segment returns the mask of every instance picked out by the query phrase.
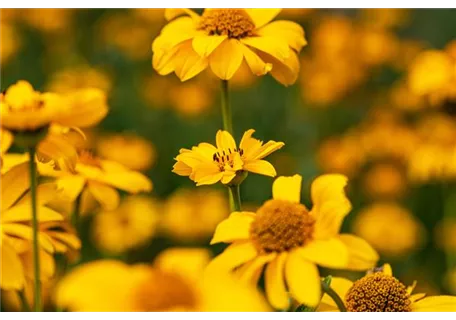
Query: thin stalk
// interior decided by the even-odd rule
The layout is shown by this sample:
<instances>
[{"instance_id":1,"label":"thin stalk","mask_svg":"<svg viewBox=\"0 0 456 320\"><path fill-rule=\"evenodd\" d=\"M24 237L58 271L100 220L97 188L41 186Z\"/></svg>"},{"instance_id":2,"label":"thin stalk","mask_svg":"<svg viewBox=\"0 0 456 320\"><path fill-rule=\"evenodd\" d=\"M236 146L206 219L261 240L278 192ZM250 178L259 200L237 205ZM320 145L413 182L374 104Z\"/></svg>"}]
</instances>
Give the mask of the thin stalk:
<instances>
[{"instance_id":1,"label":"thin stalk","mask_svg":"<svg viewBox=\"0 0 456 320\"><path fill-rule=\"evenodd\" d=\"M331 298L336 304L340 312L347 312L346 308L344 303L337 293L326 283L323 280L321 283L322 289L325 293L329 295Z\"/></svg>"},{"instance_id":2,"label":"thin stalk","mask_svg":"<svg viewBox=\"0 0 456 320\"><path fill-rule=\"evenodd\" d=\"M34 278L34 311L38 312L42 310L41 295L40 268L38 233L37 201L37 173L35 159L35 147L30 147L28 152L30 160L29 162L30 180L31 200L32 218L33 240L33 256Z\"/></svg>"},{"instance_id":3,"label":"thin stalk","mask_svg":"<svg viewBox=\"0 0 456 320\"><path fill-rule=\"evenodd\" d=\"M223 129L227 131L232 135L233 135L232 114L230 102L229 97L229 91L228 80L221 80L221 88L222 98L221 105L222 111Z\"/></svg>"},{"instance_id":4,"label":"thin stalk","mask_svg":"<svg viewBox=\"0 0 456 320\"><path fill-rule=\"evenodd\" d=\"M30 306L26 297L25 294L24 290L19 290L21 291L17 291L19 298L21 302L22 307L22 311L26 312L30 312L31 310Z\"/></svg>"},{"instance_id":5,"label":"thin stalk","mask_svg":"<svg viewBox=\"0 0 456 320\"><path fill-rule=\"evenodd\" d=\"M230 210L231 212L240 211L241 209L240 189L240 186L238 185L232 185L228 187L229 193L230 206Z\"/></svg>"}]
</instances>

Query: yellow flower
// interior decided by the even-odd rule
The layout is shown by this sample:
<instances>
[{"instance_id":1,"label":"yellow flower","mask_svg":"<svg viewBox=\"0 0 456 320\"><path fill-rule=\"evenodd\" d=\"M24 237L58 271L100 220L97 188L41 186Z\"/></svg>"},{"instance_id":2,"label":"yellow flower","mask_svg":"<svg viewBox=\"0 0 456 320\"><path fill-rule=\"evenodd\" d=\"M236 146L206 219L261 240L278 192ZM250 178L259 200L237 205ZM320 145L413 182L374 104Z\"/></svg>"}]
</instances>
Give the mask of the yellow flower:
<instances>
[{"instance_id":1,"label":"yellow flower","mask_svg":"<svg viewBox=\"0 0 456 320\"><path fill-rule=\"evenodd\" d=\"M12 168L1 176L2 184L1 199L0 232L1 240L0 244L1 250L1 288L5 290L21 290L26 282L26 278L33 279L32 248L32 229L31 225L32 215L30 202L32 197L28 191L30 184L28 163L23 163ZM63 215L45 206L49 201L57 195L57 188L52 182L38 185L37 192L37 204L39 228L39 239L41 262L41 279L49 279L53 274L55 269L52 254L56 252L66 252L68 246L77 249L81 246L79 240L73 234L57 229L63 221ZM49 223L53 226L52 230L48 229Z\"/></svg>"},{"instance_id":2,"label":"yellow flower","mask_svg":"<svg viewBox=\"0 0 456 320\"><path fill-rule=\"evenodd\" d=\"M339 234L342 221L352 208L343 191L348 178L335 174L328 174L319 177L313 181L311 188L313 207L309 211L300 201L302 176L280 177L273 184L273 199L268 201L254 213L250 212L233 212L230 217L219 224L212 239L211 244L222 242L232 243L225 251L214 259L208 267L208 270L234 270L244 280L256 283L265 265L265 279L266 292L271 305L277 309L284 310L289 308L289 294L300 303L310 306L317 306L321 296L320 277L317 266L339 269L364 270L374 267L379 256L364 239L348 234Z\"/></svg>"},{"instance_id":3,"label":"yellow flower","mask_svg":"<svg viewBox=\"0 0 456 320\"><path fill-rule=\"evenodd\" d=\"M260 76L270 72L276 80L285 85L291 85L296 81L299 70L299 62L297 54L306 43L303 29L296 23L284 20L271 22L279 13L281 9L205 9L201 16L189 9L168 9L164 14L170 20L182 14L187 16L177 18L166 25L159 36L155 39L152 45L153 57L153 67L160 75L166 75L174 71L181 81L191 79L209 66L219 79L230 80L245 60L253 74Z\"/></svg>"},{"instance_id":4,"label":"yellow flower","mask_svg":"<svg viewBox=\"0 0 456 320\"><path fill-rule=\"evenodd\" d=\"M117 162L133 170L142 171L149 169L154 163L156 159L156 152L152 143L145 139L135 134L116 134L114 135L103 136L98 139L96 149L100 157Z\"/></svg>"},{"instance_id":5,"label":"yellow flower","mask_svg":"<svg viewBox=\"0 0 456 320\"><path fill-rule=\"evenodd\" d=\"M161 218L161 228L166 235L183 242L188 241L196 241L207 240L212 234L217 224L227 217L229 213L226 195L219 191L202 188L196 190L180 189L170 196L165 202Z\"/></svg>"},{"instance_id":6,"label":"yellow flower","mask_svg":"<svg viewBox=\"0 0 456 320\"><path fill-rule=\"evenodd\" d=\"M203 185L215 184L220 181L224 184L230 183L235 177L238 172L247 171L273 177L277 175L273 166L268 162L262 159L277 150L284 146L284 142L269 141L265 144L258 140L251 137L255 130L251 129L245 132L238 148L233 138L229 132L221 130L218 131L216 137L216 147L208 143L201 143L197 146L190 149L181 149L178 156L175 158L177 161L173 168L173 172L182 176L189 176L191 180L195 181L198 186Z\"/></svg>"},{"instance_id":7,"label":"yellow flower","mask_svg":"<svg viewBox=\"0 0 456 320\"><path fill-rule=\"evenodd\" d=\"M369 168L363 179L363 188L368 196L372 198L399 198L405 193L406 187L406 178L404 170L396 164L385 162L383 163L378 163Z\"/></svg>"},{"instance_id":8,"label":"yellow flower","mask_svg":"<svg viewBox=\"0 0 456 320\"><path fill-rule=\"evenodd\" d=\"M422 293L413 294L416 282L411 286L407 287L393 276L391 268L387 263L379 271L375 269L362 278L354 282L343 278L332 278L331 286L344 301L348 312L364 312L368 311L373 312L456 312L456 297L450 296L435 296L427 297ZM325 294L319 307L319 311L339 311L331 298Z\"/></svg>"},{"instance_id":9,"label":"yellow flower","mask_svg":"<svg viewBox=\"0 0 456 320\"><path fill-rule=\"evenodd\" d=\"M157 259L153 266L145 265L127 265L121 262L112 260L100 260L80 266L71 271L58 285L56 293L56 304L71 311L241 311L270 311L263 298L253 287L240 283L226 274L208 275L202 275L201 268L208 256L199 250L191 252L173 249L173 252L162 253Z\"/></svg>"},{"instance_id":10,"label":"yellow flower","mask_svg":"<svg viewBox=\"0 0 456 320\"><path fill-rule=\"evenodd\" d=\"M120 200L120 196L117 189L133 194L152 190L152 182L145 176L137 171L133 171L122 165L116 162L102 159L83 149L79 154L78 160L75 167L74 172L60 170L56 170L51 164L38 164L39 173L44 176L55 177L57 185L62 189L63 195L67 200L73 202L81 195L82 207L81 213L86 213L89 209L87 204L94 200L100 204L106 210L113 210L118 207Z\"/></svg>"},{"instance_id":11,"label":"yellow flower","mask_svg":"<svg viewBox=\"0 0 456 320\"><path fill-rule=\"evenodd\" d=\"M94 218L92 228L92 237L96 246L104 251L115 254L122 253L146 244L152 237L156 230L159 218L159 208L157 203L153 200L149 198L141 196L129 196L123 200L119 207L112 211L100 211Z\"/></svg>"},{"instance_id":12,"label":"yellow flower","mask_svg":"<svg viewBox=\"0 0 456 320\"><path fill-rule=\"evenodd\" d=\"M425 239L425 229L421 222L409 211L395 203L385 202L378 202L366 208L360 212L353 224L353 232L367 241L381 254L391 257L399 257L408 255L419 248L423 243Z\"/></svg>"}]
</instances>

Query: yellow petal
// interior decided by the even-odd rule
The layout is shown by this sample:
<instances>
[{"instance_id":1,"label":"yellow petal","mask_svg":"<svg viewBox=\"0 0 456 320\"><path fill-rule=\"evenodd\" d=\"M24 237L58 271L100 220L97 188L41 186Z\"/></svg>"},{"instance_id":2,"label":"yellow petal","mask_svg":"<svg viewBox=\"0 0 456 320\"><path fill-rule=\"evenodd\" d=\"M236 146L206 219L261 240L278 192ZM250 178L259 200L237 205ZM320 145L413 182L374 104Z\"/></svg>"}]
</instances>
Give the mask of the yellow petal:
<instances>
[{"instance_id":1,"label":"yellow petal","mask_svg":"<svg viewBox=\"0 0 456 320\"><path fill-rule=\"evenodd\" d=\"M13 141L13 135L8 131L2 128L1 127L0 136L0 151L3 155L9 149Z\"/></svg>"},{"instance_id":2,"label":"yellow petal","mask_svg":"<svg viewBox=\"0 0 456 320\"><path fill-rule=\"evenodd\" d=\"M269 53L259 51L258 54L262 60L268 63L272 64L273 67L270 73L278 82L286 86L294 84L298 78L300 67L299 59L296 53L290 48L288 48L288 56L281 60L276 58Z\"/></svg>"},{"instance_id":3,"label":"yellow petal","mask_svg":"<svg viewBox=\"0 0 456 320\"><path fill-rule=\"evenodd\" d=\"M456 297L452 296L434 296L430 297L426 297L416 302L412 303L411 307L413 312L456 312Z\"/></svg>"},{"instance_id":4,"label":"yellow petal","mask_svg":"<svg viewBox=\"0 0 456 320\"><path fill-rule=\"evenodd\" d=\"M330 287L343 299L353 285L353 282L347 279L338 277L332 277ZM321 303L322 303L333 308L338 309L338 308L333 299L326 294L324 294L322 298Z\"/></svg>"},{"instance_id":5,"label":"yellow petal","mask_svg":"<svg viewBox=\"0 0 456 320\"><path fill-rule=\"evenodd\" d=\"M51 161L60 169L64 170L73 171L77 161L78 157L77 152L74 146L63 136L59 134L53 134L49 133L43 141L41 141L38 147L38 153L37 155L40 162L46 163Z\"/></svg>"},{"instance_id":6,"label":"yellow petal","mask_svg":"<svg viewBox=\"0 0 456 320\"><path fill-rule=\"evenodd\" d=\"M271 23L266 25L257 31L260 36L267 36L280 38L285 39L289 46L298 52L308 43L305 39L304 30L299 24L291 21L287 21L281 20L279 21L275 21Z\"/></svg>"},{"instance_id":7,"label":"yellow petal","mask_svg":"<svg viewBox=\"0 0 456 320\"><path fill-rule=\"evenodd\" d=\"M250 9L243 9L246 11L253 21L257 29L258 28L259 28L266 24L272 20L280 13L282 9L274 8L266 8L262 9L256 8L252 8Z\"/></svg>"},{"instance_id":8,"label":"yellow petal","mask_svg":"<svg viewBox=\"0 0 456 320\"><path fill-rule=\"evenodd\" d=\"M236 148L236 144L234 139L231 134L227 131L221 130L219 130L216 135L216 144L218 149L221 150L227 150L228 152L228 149L234 150Z\"/></svg>"},{"instance_id":9,"label":"yellow petal","mask_svg":"<svg viewBox=\"0 0 456 320\"><path fill-rule=\"evenodd\" d=\"M0 246L1 250L1 260L0 285L3 290L21 290L25 284L25 280L23 267L21 262L17 254L11 246L3 239Z\"/></svg>"},{"instance_id":10,"label":"yellow petal","mask_svg":"<svg viewBox=\"0 0 456 320\"><path fill-rule=\"evenodd\" d=\"M275 177L277 174L275 169L272 164L267 161L263 160L253 160L247 162L243 165L243 169L247 171L272 177Z\"/></svg>"},{"instance_id":11,"label":"yellow petal","mask_svg":"<svg viewBox=\"0 0 456 320\"><path fill-rule=\"evenodd\" d=\"M58 188L62 190L63 196L66 199L71 201L75 201L76 199L81 193L86 183L86 179L82 176L78 175L69 175L58 179L57 182Z\"/></svg>"},{"instance_id":12,"label":"yellow petal","mask_svg":"<svg viewBox=\"0 0 456 320\"><path fill-rule=\"evenodd\" d=\"M242 46L244 57L252 73L256 75L257 76L261 76L271 71L272 69L272 64L268 63L266 63L251 49L246 46Z\"/></svg>"},{"instance_id":13,"label":"yellow petal","mask_svg":"<svg viewBox=\"0 0 456 320\"><path fill-rule=\"evenodd\" d=\"M208 185L213 184L219 182L222 178L224 174L215 163L205 163L197 166L193 169L193 180L197 183L198 187L200 185Z\"/></svg>"},{"instance_id":14,"label":"yellow petal","mask_svg":"<svg viewBox=\"0 0 456 320\"><path fill-rule=\"evenodd\" d=\"M187 40L181 44L178 51L173 59L174 60L175 72L182 82L190 79L196 76L206 68L208 64L208 59L204 57L200 57L193 49L191 40Z\"/></svg>"},{"instance_id":15,"label":"yellow petal","mask_svg":"<svg viewBox=\"0 0 456 320\"><path fill-rule=\"evenodd\" d=\"M392 269L390 264L384 264L383 267L383 271L381 271L387 275L392 276L393 276L393 274ZM414 287L415 286L413 286L412 291Z\"/></svg>"},{"instance_id":16,"label":"yellow petal","mask_svg":"<svg viewBox=\"0 0 456 320\"><path fill-rule=\"evenodd\" d=\"M55 273L55 264L54 259L52 255L43 250L39 250L40 266L40 280L45 281L49 280ZM28 279L33 280L34 278L33 250L29 250L20 256L22 260L25 274Z\"/></svg>"},{"instance_id":17,"label":"yellow petal","mask_svg":"<svg viewBox=\"0 0 456 320\"><path fill-rule=\"evenodd\" d=\"M252 242L248 241L243 241L241 242L237 242L232 244L225 249L225 251L212 260L206 269L206 272L210 273L213 272L230 272L235 268L255 258L258 254L256 249Z\"/></svg>"},{"instance_id":18,"label":"yellow petal","mask_svg":"<svg viewBox=\"0 0 456 320\"><path fill-rule=\"evenodd\" d=\"M244 44L263 52L283 63L285 63L291 54L291 50L285 40L281 38L265 36L259 36L255 37L247 37L240 40ZM273 71L275 66L273 65ZM260 58L262 56L259 54Z\"/></svg>"},{"instance_id":19,"label":"yellow petal","mask_svg":"<svg viewBox=\"0 0 456 320\"><path fill-rule=\"evenodd\" d=\"M2 187L1 190L0 213L4 211L16 202L18 199L30 186L29 164L28 162L16 166L12 168L7 172L1 176Z\"/></svg>"},{"instance_id":20,"label":"yellow petal","mask_svg":"<svg viewBox=\"0 0 456 320\"><path fill-rule=\"evenodd\" d=\"M59 197L59 192L57 186L57 184L53 182L49 183L43 183L38 185L37 188L37 205L44 205L55 199ZM18 205L31 205L31 194L30 190L15 204Z\"/></svg>"},{"instance_id":21,"label":"yellow petal","mask_svg":"<svg viewBox=\"0 0 456 320\"><path fill-rule=\"evenodd\" d=\"M10 223L2 223L2 229L3 233L10 236L25 239L33 242L32 228L28 226L22 224ZM54 250L52 243L48 236L42 232L38 232L38 241L40 246L47 251L52 253Z\"/></svg>"},{"instance_id":22,"label":"yellow petal","mask_svg":"<svg viewBox=\"0 0 456 320\"><path fill-rule=\"evenodd\" d=\"M276 253L269 254L261 255L250 261L243 265L243 266L236 270L236 274L239 275L240 280L253 286L256 285L263 270L264 265L272 261L276 257Z\"/></svg>"},{"instance_id":23,"label":"yellow petal","mask_svg":"<svg viewBox=\"0 0 456 320\"><path fill-rule=\"evenodd\" d=\"M422 299L427 295L423 293L417 293L419 294L414 294L410 296L410 300L412 303Z\"/></svg>"},{"instance_id":24,"label":"yellow petal","mask_svg":"<svg viewBox=\"0 0 456 320\"><path fill-rule=\"evenodd\" d=\"M346 269L351 270L356 270L360 271L367 270L376 266L379 256L375 250L363 239L352 235L346 234L341 234L338 238L345 244L348 250L349 256L349 260Z\"/></svg>"},{"instance_id":25,"label":"yellow petal","mask_svg":"<svg viewBox=\"0 0 456 320\"><path fill-rule=\"evenodd\" d=\"M348 251L344 243L338 239L333 238L326 240L313 240L309 243L300 248L296 249L296 253L300 255L305 259L314 263L320 266L328 268L340 269L346 267L348 263L349 259Z\"/></svg>"},{"instance_id":26,"label":"yellow petal","mask_svg":"<svg viewBox=\"0 0 456 320\"><path fill-rule=\"evenodd\" d=\"M118 189L131 193L135 194L141 192L148 192L152 190L153 185L149 178L139 172L127 170L120 172L110 172L105 174L100 180L101 184L102 183L108 184Z\"/></svg>"},{"instance_id":27,"label":"yellow petal","mask_svg":"<svg viewBox=\"0 0 456 320\"><path fill-rule=\"evenodd\" d=\"M46 232L53 240L57 239L57 240L65 245L65 249L63 250L57 250L55 251L62 252L66 252L67 247L77 250L81 249L81 242L77 236L71 233L64 232L58 231L46 231Z\"/></svg>"},{"instance_id":28,"label":"yellow petal","mask_svg":"<svg viewBox=\"0 0 456 320\"><path fill-rule=\"evenodd\" d=\"M109 186L91 180L88 184L88 189L93 196L101 205L104 209L109 211L113 210L117 208L120 202L120 197L118 191L113 188Z\"/></svg>"},{"instance_id":29,"label":"yellow petal","mask_svg":"<svg viewBox=\"0 0 456 320\"><path fill-rule=\"evenodd\" d=\"M238 40L234 39L228 39L220 44L209 57L209 63L211 68L215 75L221 79L226 80L231 79L236 72L240 67L242 63L244 55L242 45Z\"/></svg>"},{"instance_id":30,"label":"yellow petal","mask_svg":"<svg viewBox=\"0 0 456 320\"><path fill-rule=\"evenodd\" d=\"M338 174L327 174L318 177L313 182L311 188L311 194L313 205L311 213L316 219L315 230L315 238L323 239L337 235L339 231L344 218L348 214L351 209L351 204L347 197L346 197L344 189L347 183L347 179L345 176Z\"/></svg>"},{"instance_id":31,"label":"yellow petal","mask_svg":"<svg viewBox=\"0 0 456 320\"><path fill-rule=\"evenodd\" d=\"M255 214L248 212L233 212L228 218L219 223L215 230L214 235L210 243L211 244L222 242L228 243L233 241L238 240L248 239L250 234L250 226L255 218Z\"/></svg>"},{"instance_id":32,"label":"yellow petal","mask_svg":"<svg viewBox=\"0 0 456 320\"><path fill-rule=\"evenodd\" d=\"M178 161L173 165L173 169L172 172L177 174L181 176L190 176L190 175L192 172L192 168L183 162L179 161Z\"/></svg>"},{"instance_id":33,"label":"yellow petal","mask_svg":"<svg viewBox=\"0 0 456 320\"><path fill-rule=\"evenodd\" d=\"M289 255L285 265L285 271L288 287L291 294L298 302L310 307L316 307L320 301L321 293L321 287L320 278L317 266L313 263L305 260L298 254L292 250Z\"/></svg>"},{"instance_id":34,"label":"yellow petal","mask_svg":"<svg viewBox=\"0 0 456 320\"><path fill-rule=\"evenodd\" d=\"M255 159L261 159L276 151L280 149L285 145L283 142L281 142L271 141L273 140L269 141L258 149L257 153L254 155Z\"/></svg>"},{"instance_id":35,"label":"yellow petal","mask_svg":"<svg viewBox=\"0 0 456 320\"><path fill-rule=\"evenodd\" d=\"M10 222L30 222L32 219L32 213L30 204L19 204L21 205L16 205L4 212L2 212L2 219L1 219L3 223ZM49 208L42 206L37 206L37 217L39 222L52 221L61 221L64 219L61 214Z\"/></svg>"},{"instance_id":36,"label":"yellow petal","mask_svg":"<svg viewBox=\"0 0 456 320\"><path fill-rule=\"evenodd\" d=\"M289 201L295 203L299 203L301 196L301 191L302 177L297 174L288 178L283 176L279 177L274 181L272 193L273 193L273 199Z\"/></svg>"},{"instance_id":37,"label":"yellow petal","mask_svg":"<svg viewBox=\"0 0 456 320\"><path fill-rule=\"evenodd\" d=\"M285 263L287 256L287 252L281 252L275 259L270 262L266 268L265 275L265 287L267 296L269 301L274 308L278 310L288 310L290 302L289 296L286 289L285 282L285 275L284 271Z\"/></svg>"},{"instance_id":38,"label":"yellow petal","mask_svg":"<svg viewBox=\"0 0 456 320\"><path fill-rule=\"evenodd\" d=\"M225 171L222 177L221 181L223 184L227 184L231 182L235 177L236 175L236 171L232 170L233 171Z\"/></svg>"},{"instance_id":39,"label":"yellow petal","mask_svg":"<svg viewBox=\"0 0 456 320\"><path fill-rule=\"evenodd\" d=\"M202 57L207 57L228 37L225 35L212 35L198 34L193 38L192 42L192 46L195 52Z\"/></svg>"}]
</instances>

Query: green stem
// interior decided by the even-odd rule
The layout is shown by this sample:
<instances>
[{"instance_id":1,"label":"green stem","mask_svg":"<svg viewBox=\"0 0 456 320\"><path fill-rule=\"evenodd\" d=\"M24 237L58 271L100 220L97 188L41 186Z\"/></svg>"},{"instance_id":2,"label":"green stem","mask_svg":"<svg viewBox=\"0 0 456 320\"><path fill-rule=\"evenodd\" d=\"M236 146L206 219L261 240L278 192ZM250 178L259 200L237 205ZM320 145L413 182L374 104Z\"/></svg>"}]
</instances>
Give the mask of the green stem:
<instances>
[{"instance_id":1,"label":"green stem","mask_svg":"<svg viewBox=\"0 0 456 320\"><path fill-rule=\"evenodd\" d=\"M223 129L227 131L232 135L233 135L232 114L229 98L229 93L228 80L222 80L221 83L222 99L221 103L222 113L223 125Z\"/></svg>"},{"instance_id":2,"label":"green stem","mask_svg":"<svg viewBox=\"0 0 456 320\"><path fill-rule=\"evenodd\" d=\"M33 240L33 256L34 278L34 311L42 311L41 296L40 269L38 234L37 202L37 173L35 159L35 147L30 147L28 152L30 160L29 162L30 180L31 200L32 218Z\"/></svg>"},{"instance_id":3,"label":"green stem","mask_svg":"<svg viewBox=\"0 0 456 320\"><path fill-rule=\"evenodd\" d=\"M321 283L322 289L325 293L329 295L336 304L340 312L347 312L346 308L343 301L342 300L339 296L326 282L322 281Z\"/></svg>"},{"instance_id":4,"label":"green stem","mask_svg":"<svg viewBox=\"0 0 456 320\"><path fill-rule=\"evenodd\" d=\"M25 295L25 294L24 290L22 290L17 292L20 300L21 302L22 307L22 311L26 312L30 312L31 310L30 306Z\"/></svg>"},{"instance_id":5,"label":"green stem","mask_svg":"<svg viewBox=\"0 0 456 320\"><path fill-rule=\"evenodd\" d=\"M80 212L82 200L82 191L77 197L74 203L73 212L71 218L72 223L74 227L78 232L79 230L79 224Z\"/></svg>"},{"instance_id":6,"label":"green stem","mask_svg":"<svg viewBox=\"0 0 456 320\"><path fill-rule=\"evenodd\" d=\"M240 190L240 186L238 185L230 185L229 187L228 185L229 194L230 206L230 210L231 212L240 211L241 209Z\"/></svg>"}]
</instances>

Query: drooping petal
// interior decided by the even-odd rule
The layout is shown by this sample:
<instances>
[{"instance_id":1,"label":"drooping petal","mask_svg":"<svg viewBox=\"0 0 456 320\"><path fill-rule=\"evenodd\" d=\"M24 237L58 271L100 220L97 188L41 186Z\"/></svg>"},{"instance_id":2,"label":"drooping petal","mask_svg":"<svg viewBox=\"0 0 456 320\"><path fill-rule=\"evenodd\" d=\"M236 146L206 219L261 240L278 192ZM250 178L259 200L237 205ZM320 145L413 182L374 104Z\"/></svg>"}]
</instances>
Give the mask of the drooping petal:
<instances>
[{"instance_id":1,"label":"drooping petal","mask_svg":"<svg viewBox=\"0 0 456 320\"><path fill-rule=\"evenodd\" d=\"M268 176L273 177L277 175L276 171L273 165L267 161L263 160L252 160L254 161L249 161L244 164L243 167L244 170L251 172Z\"/></svg>"},{"instance_id":2,"label":"drooping petal","mask_svg":"<svg viewBox=\"0 0 456 320\"><path fill-rule=\"evenodd\" d=\"M2 223L11 222L26 222L32 220L32 213L30 204L19 204L21 205L16 205L2 213ZM61 221L64 219L61 214L49 208L42 206L37 206L37 217L39 222L54 221Z\"/></svg>"},{"instance_id":3,"label":"drooping petal","mask_svg":"<svg viewBox=\"0 0 456 320\"><path fill-rule=\"evenodd\" d=\"M229 39L222 42L212 53L209 57L209 62L211 69L217 77L223 80L227 80L231 79L236 72L240 67L242 63L244 55L241 43L236 39Z\"/></svg>"},{"instance_id":4,"label":"drooping petal","mask_svg":"<svg viewBox=\"0 0 456 320\"><path fill-rule=\"evenodd\" d=\"M210 273L215 272L229 272L241 265L255 258L258 254L257 250L254 245L251 241L243 241L234 243L225 249L225 251L212 260L206 269L206 272Z\"/></svg>"},{"instance_id":5,"label":"drooping petal","mask_svg":"<svg viewBox=\"0 0 456 320\"><path fill-rule=\"evenodd\" d=\"M173 169L172 172L177 174L181 176L190 176L190 175L192 172L192 168L183 162L179 161L178 161L173 165Z\"/></svg>"},{"instance_id":6,"label":"drooping petal","mask_svg":"<svg viewBox=\"0 0 456 320\"><path fill-rule=\"evenodd\" d=\"M265 273L265 287L267 296L269 301L274 308L280 310L288 310L290 302L289 296L286 289L285 282L285 274L284 269L287 256L288 252L282 252L273 260L267 265Z\"/></svg>"},{"instance_id":7,"label":"drooping petal","mask_svg":"<svg viewBox=\"0 0 456 320\"><path fill-rule=\"evenodd\" d=\"M363 239L349 234L341 234L338 238L345 244L348 250L349 258L348 264L346 269L351 270L358 270L360 271L367 270L376 266L377 261L379 260L379 256L375 250Z\"/></svg>"},{"instance_id":8,"label":"drooping petal","mask_svg":"<svg viewBox=\"0 0 456 320\"><path fill-rule=\"evenodd\" d=\"M300 203L301 193L302 177L297 174L290 177L279 177L274 181L272 193L273 193L273 199L278 200L282 200L289 201L295 203Z\"/></svg>"},{"instance_id":9,"label":"drooping petal","mask_svg":"<svg viewBox=\"0 0 456 320\"><path fill-rule=\"evenodd\" d=\"M456 296L432 296L430 297L426 297L416 302L412 303L411 307L413 312L456 312Z\"/></svg>"},{"instance_id":10,"label":"drooping petal","mask_svg":"<svg viewBox=\"0 0 456 320\"><path fill-rule=\"evenodd\" d=\"M300 248L296 249L296 253L300 255L305 259L323 267L330 268L338 269L346 267L348 263L349 259L348 251L344 243L340 239L332 238L327 240L314 240Z\"/></svg>"},{"instance_id":11,"label":"drooping petal","mask_svg":"<svg viewBox=\"0 0 456 320\"><path fill-rule=\"evenodd\" d=\"M258 30L257 32L260 36L275 37L285 39L290 47L298 52L308 43L305 39L304 29L300 25L296 23L291 21L279 20L266 25Z\"/></svg>"},{"instance_id":12,"label":"drooping petal","mask_svg":"<svg viewBox=\"0 0 456 320\"><path fill-rule=\"evenodd\" d=\"M32 228L26 225L14 223L2 223L2 229L3 233L7 235L12 237L16 237L28 240L33 242ZM38 235L39 245L44 249L49 252L54 252L54 249L52 243L47 235L43 232L39 232Z\"/></svg>"},{"instance_id":13,"label":"drooping petal","mask_svg":"<svg viewBox=\"0 0 456 320\"><path fill-rule=\"evenodd\" d=\"M244 153L243 152L243 157L246 159L254 159L256 154L257 154L260 149L262 145L261 141L252 137L252 136L255 131L254 129L249 129L244 133L240 143L240 149L242 149Z\"/></svg>"},{"instance_id":14,"label":"drooping petal","mask_svg":"<svg viewBox=\"0 0 456 320\"><path fill-rule=\"evenodd\" d=\"M272 69L272 64L264 62L253 50L246 46L242 46L242 48L245 60L251 71L251 72L257 76L261 76L271 71Z\"/></svg>"},{"instance_id":15,"label":"drooping petal","mask_svg":"<svg viewBox=\"0 0 456 320\"><path fill-rule=\"evenodd\" d=\"M57 180L57 184L59 189L62 189L63 197L71 201L74 201L81 193L87 181L83 176L77 175L68 175Z\"/></svg>"},{"instance_id":16,"label":"drooping petal","mask_svg":"<svg viewBox=\"0 0 456 320\"><path fill-rule=\"evenodd\" d=\"M255 159L261 159L278 150L282 148L285 144L282 142L277 142L272 140L270 141L269 141L261 147L255 155L254 154Z\"/></svg>"},{"instance_id":17,"label":"drooping petal","mask_svg":"<svg viewBox=\"0 0 456 320\"><path fill-rule=\"evenodd\" d=\"M281 11L283 9L273 8L263 8L265 9L257 8L253 8L251 9L244 9L248 14L253 21L254 23L256 28L259 28L263 26L274 19Z\"/></svg>"},{"instance_id":18,"label":"drooping petal","mask_svg":"<svg viewBox=\"0 0 456 320\"><path fill-rule=\"evenodd\" d=\"M249 46L269 55L274 58L283 63L285 63L290 56L292 51L285 40L281 38L264 36L258 37L247 37L239 40L244 44ZM266 62L270 62L263 59L262 60ZM273 65L273 71L275 66ZM261 59L261 55L259 54L259 55Z\"/></svg>"},{"instance_id":19,"label":"drooping petal","mask_svg":"<svg viewBox=\"0 0 456 320\"><path fill-rule=\"evenodd\" d=\"M113 210L117 208L120 202L120 198L119 194L117 190L107 185L94 181L89 181L88 186L89 191L92 195L101 205L104 209L109 211Z\"/></svg>"},{"instance_id":20,"label":"drooping petal","mask_svg":"<svg viewBox=\"0 0 456 320\"><path fill-rule=\"evenodd\" d=\"M0 283L2 290L21 290L25 284L25 280L23 267L21 262L17 254L11 246L3 238L0 246L1 250L1 256L0 263L1 261Z\"/></svg>"},{"instance_id":21,"label":"drooping petal","mask_svg":"<svg viewBox=\"0 0 456 320\"><path fill-rule=\"evenodd\" d=\"M314 238L321 239L325 239L337 235L339 231L344 218L348 214L351 209L351 204L345 194L344 188L345 188L348 179L344 176L339 174L327 174L320 176L313 181L311 188L311 194L313 205L311 213L316 219Z\"/></svg>"},{"instance_id":22,"label":"drooping petal","mask_svg":"<svg viewBox=\"0 0 456 320\"><path fill-rule=\"evenodd\" d=\"M202 57L207 57L228 37L225 35L207 35L203 33L199 34L198 34L193 38L192 42L192 46L195 52Z\"/></svg>"},{"instance_id":23,"label":"drooping petal","mask_svg":"<svg viewBox=\"0 0 456 320\"><path fill-rule=\"evenodd\" d=\"M190 79L194 77L204 70L208 65L208 59L205 57L201 57L192 49L192 40L188 40L179 45L179 48L174 57L172 58L175 72L182 82Z\"/></svg>"},{"instance_id":24,"label":"drooping petal","mask_svg":"<svg viewBox=\"0 0 456 320\"><path fill-rule=\"evenodd\" d=\"M299 74L300 66L299 59L295 51L288 47L288 56L281 60L273 56L269 53L259 51L258 54L262 60L273 65L273 67L270 73L277 81L285 86L289 86L294 84L297 80Z\"/></svg>"},{"instance_id":25,"label":"drooping petal","mask_svg":"<svg viewBox=\"0 0 456 320\"><path fill-rule=\"evenodd\" d=\"M73 171L77 161L78 157L77 151L73 145L69 141L65 139L63 135L49 133L45 139L41 141L38 146L37 153L38 160L41 162L47 163L49 162L59 169L64 170Z\"/></svg>"},{"instance_id":26,"label":"drooping petal","mask_svg":"<svg viewBox=\"0 0 456 320\"><path fill-rule=\"evenodd\" d=\"M28 168L29 164L28 163L24 163L16 166L12 168L7 172L1 176L2 187L1 191L0 212L2 212L13 205L24 192L29 188L30 184L30 177Z\"/></svg>"},{"instance_id":27,"label":"drooping petal","mask_svg":"<svg viewBox=\"0 0 456 320\"><path fill-rule=\"evenodd\" d=\"M305 260L300 255L293 251L289 255L285 265L285 271L288 287L292 296L299 302L311 307L316 307L320 301L321 293L321 289L320 278L317 266L313 263Z\"/></svg>"},{"instance_id":28,"label":"drooping petal","mask_svg":"<svg viewBox=\"0 0 456 320\"><path fill-rule=\"evenodd\" d=\"M225 242L227 243L239 240L249 239L250 230L250 226L255 218L255 214L250 212L232 212L229 217L221 222L217 226L210 244L216 244L214 243Z\"/></svg>"},{"instance_id":29,"label":"drooping petal","mask_svg":"<svg viewBox=\"0 0 456 320\"><path fill-rule=\"evenodd\" d=\"M236 270L236 274L238 275L240 280L254 286L257 284L263 270L264 266L274 260L277 254L275 252L269 254L261 255L252 260L253 261L248 262L241 267Z\"/></svg>"}]
</instances>

